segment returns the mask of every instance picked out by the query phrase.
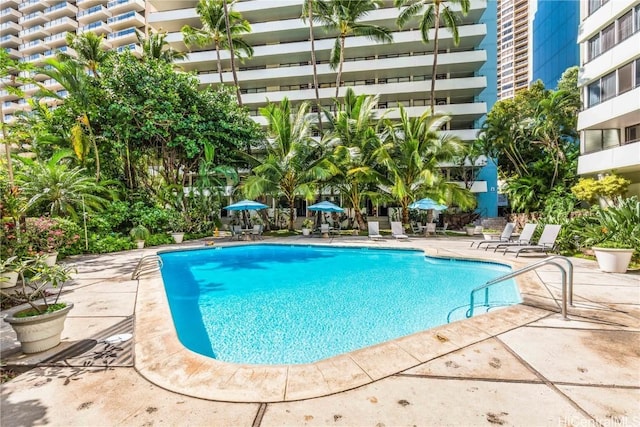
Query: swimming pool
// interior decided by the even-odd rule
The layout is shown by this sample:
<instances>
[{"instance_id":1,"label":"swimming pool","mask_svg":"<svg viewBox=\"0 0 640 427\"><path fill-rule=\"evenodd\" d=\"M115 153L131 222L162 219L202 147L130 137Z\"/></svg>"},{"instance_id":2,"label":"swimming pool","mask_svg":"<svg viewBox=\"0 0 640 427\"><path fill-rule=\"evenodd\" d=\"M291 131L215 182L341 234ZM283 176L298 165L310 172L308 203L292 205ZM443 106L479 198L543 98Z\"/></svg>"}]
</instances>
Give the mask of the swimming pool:
<instances>
[{"instance_id":1,"label":"swimming pool","mask_svg":"<svg viewBox=\"0 0 640 427\"><path fill-rule=\"evenodd\" d=\"M423 251L368 248L346 248L315 246L260 244L160 253L163 263L161 271L176 331L181 342L192 351L227 362L262 364L287 364L308 363L386 341L446 323L447 316L453 308L468 304L470 290L510 270L508 266L497 264L425 257ZM493 302L518 303L520 297L514 282L508 281L492 287L490 297Z\"/></svg>"}]
</instances>

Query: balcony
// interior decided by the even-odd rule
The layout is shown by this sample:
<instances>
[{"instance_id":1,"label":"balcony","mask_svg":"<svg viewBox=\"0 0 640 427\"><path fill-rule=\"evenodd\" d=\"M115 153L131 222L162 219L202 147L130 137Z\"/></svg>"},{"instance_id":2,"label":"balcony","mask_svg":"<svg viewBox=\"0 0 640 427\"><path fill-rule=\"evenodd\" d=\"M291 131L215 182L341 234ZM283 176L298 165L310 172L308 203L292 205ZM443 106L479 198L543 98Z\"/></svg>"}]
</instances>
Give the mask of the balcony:
<instances>
[{"instance_id":1,"label":"balcony","mask_svg":"<svg viewBox=\"0 0 640 427\"><path fill-rule=\"evenodd\" d=\"M23 15L19 20L19 22L23 27L27 27L35 25L43 24L49 21L42 11L37 11L27 15Z\"/></svg>"},{"instance_id":2,"label":"balcony","mask_svg":"<svg viewBox=\"0 0 640 427\"><path fill-rule=\"evenodd\" d=\"M22 91L27 95L32 95L40 89L41 88L37 85L32 83L33 84L29 84L22 86Z\"/></svg>"},{"instance_id":3,"label":"balcony","mask_svg":"<svg viewBox=\"0 0 640 427\"><path fill-rule=\"evenodd\" d=\"M44 54L40 53L35 53L37 54L33 54L23 57L23 62L31 63L35 65L39 65L42 64L45 59L46 59Z\"/></svg>"},{"instance_id":4,"label":"balcony","mask_svg":"<svg viewBox=\"0 0 640 427\"><path fill-rule=\"evenodd\" d=\"M59 82L54 79L48 79L43 82L43 86L47 89L53 91L51 92L55 92L63 88L63 87Z\"/></svg>"},{"instance_id":5,"label":"balcony","mask_svg":"<svg viewBox=\"0 0 640 427\"><path fill-rule=\"evenodd\" d=\"M134 11L130 11L110 18L107 21L108 24L115 32L124 28L135 27L140 27L144 26L145 22L144 17L138 13Z\"/></svg>"},{"instance_id":6,"label":"balcony","mask_svg":"<svg viewBox=\"0 0 640 427\"><path fill-rule=\"evenodd\" d=\"M614 170L621 175L633 173L640 173L640 142L634 142L600 151L592 153L580 155L578 159L578 175L592 175L600 173L605 173Z\"/></svg>"},{"instance_id":7,"label":"balcony","mask_svg":"<svg viewBox=\"0 0 640 427\"><path fill-rule=\"evenodd\" d=\"M20 31L20 36L25 42L37 39L42 39L51 34L48 30L41 25L37 25L39 26L32 27L28 29Z\"/></svg>"},{"instance_id":8,"label":"balcony","mask_svg":"<svg viewBox=\"0 0 640 427\"><path fill-rule=\"evenodd\" d=\"M7 114L9 114L13 113L21 108L17 102L9 101L4 101L2 104L3 113Z\"/></svg>"},{"instance_id":9,"label":"balcony","mask_svg":"<svg viewBox=\"0 0 640 427\"><path fill-rule=\"evenodd\" d=\"M23 56L22 55L17 49L9 47L7 47L3 49L8 55L10 58L15 59L19 59Z\"/></svg>"},{"instance_id":10,"label":"balcony","mask_svg":"<svg viewBox=\"0 0 640 427\"><path fill-rule=\"evenodd\" d=\"M51 48L45 44L43 40L38 39L22 44L20 47L20 52L24 55L30 55L36 53L41 53Z\"/></svg>"},{"instance_id":11,"label":"balcony","mask_svg":"<svg viewBox=\"0 0 640 427\"><path fill-rule=\"evenodd\" d=\"M131 52L135 57L141 57L143 53L142 51L142 47L137 44L133 43L131 44L130 44L118 47L116 50L119 53L127 52Z\"/></svg>"},{"instance_id":12,"label":"balcony","mask_svg":"<svg viewBox=\"0 0 640 427\"><path fill-rule=\"evenodd\" d=\"M107 25L105 21L96 21L84 26L79 28L78 32L86 32L91 31L99 35L104 34L111 33L111 28Z\"/></svg>"},{"instance_id":13,"label":"balcony","mask_svg":"<svg viewBox=\"0 0 640 427\"><path fill-rule=\"evenodd\" d=\"M108 2L105 0L76 0L76 4L79 8L84 9L90 8L97 5L102 5Z\"/></svg>"},{"instance_id":14,"label":"balcony","mask_svg":"<svg viewBox=\"0 0 640 427\"><path fill-rule=\"evenodd\" d=\"M20 4L18 8L20 12L24 14L28 14L37 11L42 10L50 5L53 1L43 0L25 0Z\"/></svg>"},{"instance_id":15,"label":"balcony","mask_svg":"<svg viewBox=\"0 0 640 427\"><path fill-rule=\"evenodd\" d=\"M22 28L20 25L14 22L7 22L0 25L0 33L4 35L15 35L19 34L19 33Z\"/></svg>"},{"instance_id":16,"label":"balcony","mask_svg":"<svg viewBox=\"0 0 640 427\"><path fill-rule=\"evenodd\" d=\"M75 31L78 27L78 23L73 19L69 17L62 17L47 23L44 27L52 33L56 33L65 31Z\"/></svg>"},{"instance_id":17,"label":"balcony","mask_svg":"<svg viewBox=\"0 0 640 427\"><path fill-rule=\"evenodd\" d=\"M130 11L137 11L139 12L145 10L145 5L143 0L116 0L114 1L110 1L107 5L107 7L114 15Z\"/></svg>"},{"instance_id":18,"label":"balcony","mask_svg":"<svg viewBox=\"0 0 640 427\"><path fill-rule=\"evenodd\" d=\"M64 17L75 17L79 9L73 4L66 1L63 1L48 8L44 10L45 16L51 20L58 19Z\"/></svg>"},{"instance_id":19,"label":"balcony","mask_svg":"<svg viewBox=\"0 0 640 427\"><path fill-rule=\"evenodd\" d=\"M21 0L3 0L3 5L8 8L13 8L17 9L21 3Z\"/></svg>"},{"instance_id":20,"label":"balcony","mask_svg":"<svg viewBox=\"0 0 640 427\"><path fill-rule=\"evenodd\" d=\"M44 38L44 42L51 48L55 48L66 44L66 32L61 32Z\"/></svg>"},{"instance_id":21,"label":"balcony","mask_svg":"<svg viewBox=\"0 0 640 427\"><path fill-rule=\"evenodd\" d=\"M89 22L94 22L99 20L103 21L112 16L111 12L107 8L102 5L98 5L79 12L77 16L77 21L82 24L85 24Z\"/></svg>"},{"instance_id":22,"label":"balcony","mask_svg":"<svg viewBox=\"0 0 640 427\"><path fill-rule=\"evenodd\" d=\"M107 37L108 42L111 43L112 47L122 46L123 45L137 42L137 36L135 28L128 28L128 29L109 34Z\"/></svg>"},{"instance_id":23,"label":"balcony","mask_svg":"<svg viewBox=\"0 0 640 427\"><path fill-rule=\"evenodd\" d=\"M58 49L45 51L43 54L43 60L48 59L55 58L55 56L59 53L64 53L70 56L75 57L77 56L76 51L72 49L67 46L64 46Z\"/></svg>"},{"instance_id":24,"label":"balcony","mask_svg":"<svg viewBox=\"0 0 640 427\"><path fill-rule=\"evenodd\" d=\"M15 48L16 47L20 45L20 39L14 35L5 35L1 37L0 38L0 48L11 47Z\"/></svg>"},{"instance_id":25,"label":"balcony","mask_svg":"<svg viewBox=\"0 0 640 427\"><path fill-rule=\"evenodd\" d=\"M22 14L18 11L14 9L10 8L6 8L0 11L0 24L8 22L17 22L22 16Z\"/></svg>"}]
</instances>

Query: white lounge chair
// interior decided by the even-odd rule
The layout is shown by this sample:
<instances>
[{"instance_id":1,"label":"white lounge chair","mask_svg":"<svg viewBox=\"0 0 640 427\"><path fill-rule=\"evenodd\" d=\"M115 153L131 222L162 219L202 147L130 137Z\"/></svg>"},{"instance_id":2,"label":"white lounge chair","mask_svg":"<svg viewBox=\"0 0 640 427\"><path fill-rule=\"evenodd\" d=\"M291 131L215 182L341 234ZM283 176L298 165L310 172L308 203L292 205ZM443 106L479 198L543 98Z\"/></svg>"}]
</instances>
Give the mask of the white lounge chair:
<instances>
[{"instance_id":1,"label":"white lounge chair","mask_svg":"<svg viewBox=\"0 0 640 427\"><path fill-rule=\"evenodd\" d=\"M242 230L242 226L238 225L233 225L231 228L231 235L229 239L230 240L241 240L244 234Z\"/></svg>"},{"instance_id":2,"label":"white lounge chair","mask_svg":"<svg viewBox=\"0 0 640 427\"><path fill-rule=\"evenodd\" d=\"M501 242L494 246L488 244L486 249L493 247L495 253L498 249L502 250L508 247L513 246L523 246L530 245L534 233L537 227L537 224L527 223L524 227L517 240L509 242Z\"/></svg>"},{"instance_id":3,"label":"white lounge chair","mask_svg":"<svg viewBox=\"0 0 640 427\"><path fill-rule=\"evenodd\" d=\"M259 224L255 224L257 225L254 225L252 230L251 233L251 238L254 240L258 239L263 240L262 231L263 233L263 225Z\"/></svg>"},{"instance_id":4,"label":"white lounge chair","mask_svg":"<svg viewBox=\"0 0 640 427\"><path fill-rule=\"evenodd\" d=\"M436 234L439 233L441 233L446 236L446 231L448 227L448 223L445 222L442 228L436 228Z\"/></svg>"},{"instance_id":5,"label":"white lounge chair","mask_svg":"<svg viewBox=\"0 0 640 427\"><path fill-rule=\"evenodd\" d=\"M392 236L396 239L408 239L408 235L404 234L404 230L402 226L402 223L397 221L393 221L391 222L391 226Z\"/></svg>"},{"instance_id":6,"label":"white lounge chair","mask_svg":"<svg viewBox=\"0 0 640 427\"><path fill-rule=\"evenodd\" d=\"M368 229L368 237L371 239L376 240L380 240L384 239L383 237L379 232L379 222L377 221L370 221L367 223Z\"/></svg>"},{"instance_id":7,"label":"white lounge chair","mask_svg":"<svg viewBox=\"0 0 640 427\"><path fill-rule=\"evenodd\" d=\"M505 228L504 228L498 241L503 242L509 242L513 233L515 227L515 223L511 222L506 224ZM485 251L491 243L496 243L496 239L487 239L489 240L484 240L477 242L472 242L470 247L473 247L476 243L476 249L480 248L481 245L486 244Z\"/></svg>"},{"instance_id":8,"label":"white lounge chair","mask_svg":"<svg viewBox=\"0 0 640 427\"><path fill-rule=\"evenodd\" d=\"M536 245L514 246L506 247L503 256L507 252L516 252L516 258L523 252L542 252L546 254L554 248L557 237L561 229L561 225L547 224L544 228L542 233Z\"/></svg>"}]
</instances>

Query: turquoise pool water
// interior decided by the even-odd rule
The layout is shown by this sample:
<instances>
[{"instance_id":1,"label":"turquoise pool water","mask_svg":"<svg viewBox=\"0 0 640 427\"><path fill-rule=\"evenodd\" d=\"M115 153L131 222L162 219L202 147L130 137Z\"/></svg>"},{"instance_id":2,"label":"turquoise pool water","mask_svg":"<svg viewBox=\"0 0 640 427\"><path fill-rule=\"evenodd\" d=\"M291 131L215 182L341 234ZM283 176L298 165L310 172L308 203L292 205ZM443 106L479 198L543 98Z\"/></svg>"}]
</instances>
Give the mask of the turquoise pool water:
<instances>
[{"instance_id":1,"label":"turquoise pool water","mask_svg":"<svg viewBox=\"0 0 640 427\"><path fill-rule=\"evenodd\" d=\"M468 304L470 291L489 280L510 271L509 267L499 264L428 258L422 251L261 244L160 253L163 263L162 274L176 331L182 343L195 352L227 362L259 364L289 364L308 363L386 341L446 323L449 312L454 308ZM510 281L491 287L490 298L492 302L517 303L520 299L515 283Z\"/></svg>"}]
</instances>

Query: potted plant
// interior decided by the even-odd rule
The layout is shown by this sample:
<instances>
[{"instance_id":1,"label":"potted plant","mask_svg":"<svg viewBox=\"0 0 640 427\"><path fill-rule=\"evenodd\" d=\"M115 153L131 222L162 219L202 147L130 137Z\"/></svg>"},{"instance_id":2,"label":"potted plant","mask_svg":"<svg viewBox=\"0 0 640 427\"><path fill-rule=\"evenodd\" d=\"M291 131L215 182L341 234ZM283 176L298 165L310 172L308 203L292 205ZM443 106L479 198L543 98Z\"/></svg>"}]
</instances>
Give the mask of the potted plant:
<instances>
[{"instance_id":1,"label":"potted plant","mask_svg":"<svg viewBox=\"0 0 640 427\"><path fill-rule=\"evenodd\" d=\"M10 291L0 290L1 297L18 305L9 310L4 321L10 324L15 331L24 353L34 353L44 351L54 347L60 343L60 339L67 313L73 308L73 303L59 301L63 285L71 278L72 269L64 265L57 264L49 265L45 262L45 257L41 255L23 261L16 266L21 279L21 286ZM47 287L60 288L53 298Z\"/></svg>"},{"instance_id":2,"label":"potted plant","mask_svg":"<svg viewBox=\"0 0 640 427\"><path fill-rule=\"evenodd\" d=\"M16 285L19 273L18 268L16 264L17 258L16 256L12 256L3 261L0 262L0 289L13 287Z\"/></svg>"},{"instance_id":3,"label":"potted plant","mask_svg":"<svg viewBox=\"0 0 640 427\"><path fill-rule=\"evenodd\" d=\"M149 230L145 226L141 225L137 225L130 230L130 235L132 239L136 242L138 249L144 248L145 239L146 240L149 238L150 234Z\"/></svg>"},{"instance_id":4,"label":"potted plant","mask_svg":"<svg viewBox=\"0 0 640 427\"><path fill-rule=\"evenodd\" d=\"M309 218L307 218L303 221L302 226L302 232L304 236L309 236L313 227L313 221Z\"/></svg>"},{"instance_id":5,"label":"potted plant","mask_svg":"<svg viewBox=\"0 0 640 427\"><path fill-rule=\"evenodd\" d=\"M178 211L174 211L169 220L169 224L171 228L171 233L170 233L174 240L176 244L182 243L185 234L184 231L186 227L186 222L182 214Z\"/></svg>"},{"instance_id":6,"label":"potted plant","mask_svg":"<svg viewBox=\"0 0 640 427\"><path fill-rule=\"evenodd\" d=\"M483 229L482 234L483 232L483 238L486 240L490 240L499 239L502 233L502 231L501 230L488 228L489 229Z\"/></svg>"},{"instance_id":7,"label":"potted plant","mask_svg":"<svg viewBox=\"0 0 640 427\"><path fill-rule=\"evenodd\" d=\"M591 246L601 270L605 272L625 273L632 259L640 261L640 202L636 196L628 199L618 199L613 206L604 208L600 207L594 207L591 215L581 218L582 222L578 224L585 245Z\"/></svg>"},{"instance_id":8,"label":"potted plant","mask_svg":"<svg viewBox=\"0 0 640 427\"><path fill-rule=\"evenodd\" d=\"M51 265L55 264L58 256L58 252L60 248L68 247L76 242L80 236L65 229L63 225L64 221L56 218L41 217L37 218L27 218L25 222L25 229L20 238L26 246L26 253L31 256L46 255L45 262Z\"/></svg>"},{"instance_id":9,"label":"potted plant","mask_svg":"<svg viewBox=\"0 0 640 427\"><path fill-rule=\"evenodd\" d=\"M465 225L465 228L467 235L472 236L475 234L476 225L474 223L470 223Z\"/></svg>"}]
</instances>

